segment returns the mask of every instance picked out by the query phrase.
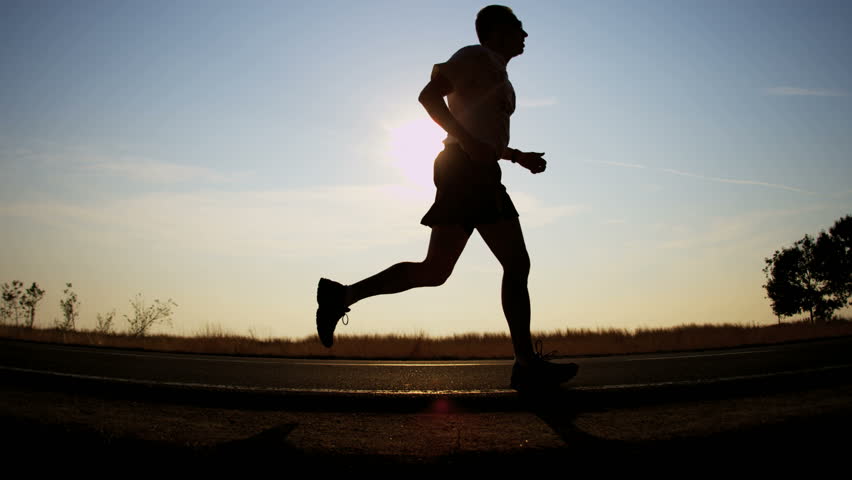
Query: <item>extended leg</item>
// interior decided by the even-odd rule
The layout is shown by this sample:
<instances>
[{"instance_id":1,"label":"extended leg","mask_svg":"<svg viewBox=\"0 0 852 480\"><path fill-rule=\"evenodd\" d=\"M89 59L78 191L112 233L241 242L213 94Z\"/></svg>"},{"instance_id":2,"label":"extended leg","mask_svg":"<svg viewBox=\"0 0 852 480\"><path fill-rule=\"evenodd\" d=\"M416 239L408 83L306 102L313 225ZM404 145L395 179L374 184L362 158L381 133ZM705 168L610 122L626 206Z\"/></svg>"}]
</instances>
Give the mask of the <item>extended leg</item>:
<instances>
[{"instance_id":1,"label":"extended leg","mask_svg":"<svg viewBox=\"0 0 852 480\"><path fill-rule=\"evenodd\" d=\"M415 287L434 286L443 284L451 273L458 258L465 247L470 235L461 225L434 225L432 229L427 255L423 262L406 262L398 263L372 276L347 287L346 299L345 304L349 306L363 299L376 295L398 293Z\"/></svg>"},{"instance_id":2,"label":"extended leg","mask_svg":"<svg viewBox=\"0 0 852 480\"><path fill-rule=\"evenodd\" d=\"M525 365L531 362L534 356L530 330L530 299L527 284L530 267L530 260L525 244L519 220L516 218L511 220L505 220L495 224L481 224L476 227L485 242L501 264L504 270L501 292L503 311L509 326L516 358L519 363Z\"/></svg>"},{"instance_id":3,"label":"extended leg","mask_svg":"<svg viewBox=\"0 0 852 480\"><path fill-rule=\"evenodd\" d=\"M519 222L517 218L493 224L476 226L481 235L504 269L502 288L503 309L509 325L515 353L516 361L513 366L510 385L519 391L530 391L542 388L549 388L568 381L576 376L579 368L575 363L561 363L551 362L535 354L532 347L530 329L530 303L527 285L530 263Z\"/></svg>"}]
</instances>

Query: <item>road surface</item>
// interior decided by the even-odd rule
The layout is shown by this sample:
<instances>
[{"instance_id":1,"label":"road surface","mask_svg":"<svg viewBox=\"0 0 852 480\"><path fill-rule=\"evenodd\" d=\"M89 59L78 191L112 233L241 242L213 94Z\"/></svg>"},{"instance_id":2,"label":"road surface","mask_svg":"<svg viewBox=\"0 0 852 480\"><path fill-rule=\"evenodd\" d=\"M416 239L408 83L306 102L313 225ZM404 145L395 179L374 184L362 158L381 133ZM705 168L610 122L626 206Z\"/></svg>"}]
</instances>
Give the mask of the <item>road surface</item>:
<instances>
[{"instance_id":1,"label":"road surface","mask_svg":"<svg viewBox=\"0 0 852 480\"><path fill-rule=\"evenodd\" d=\"M175 354L77 347L0 340L0 428L4 433L0 450L20 462L50 458L66 466L91 456L125 465L160 465L159 461L188 462L195 468L237 464L362 467L396 465L409 474L413 466L474 466L502 469L524 464L545 467L637 468L641 464L654 471L684 459L707 470L732 464L752 465L762 472L785 469L791 462L808 465L809 470L845 461L845 443L837 441L835 433L852 430L852 338L702 352L559 359L581 364L580 375L562 389L541 397L526 398L507 388L511 361L463 361L407 362L287 359Z\"/></svg>"},{"instance_id":2,"label":"road surface","mask_svg":"<svg viewBox=\"0 0 852 480\"><path fill-rule=\"evenodd\" d=\"M514 393L507 387L512 363L508 360L460 361L393 361L325 360L239 357L216 355L175 354L54 345L0 340L0 371L40 374L59 377L97 379L158 385L235 389L289 393L334 393L375 395L402 394L501 395ZM645 387L685 386L723 382L848 373L852 366L852 337L830 340L714 351L559 359L555 361L572 361L582 365L579 374L569 385L580 392Z\"/></svg>"}]
</instances>

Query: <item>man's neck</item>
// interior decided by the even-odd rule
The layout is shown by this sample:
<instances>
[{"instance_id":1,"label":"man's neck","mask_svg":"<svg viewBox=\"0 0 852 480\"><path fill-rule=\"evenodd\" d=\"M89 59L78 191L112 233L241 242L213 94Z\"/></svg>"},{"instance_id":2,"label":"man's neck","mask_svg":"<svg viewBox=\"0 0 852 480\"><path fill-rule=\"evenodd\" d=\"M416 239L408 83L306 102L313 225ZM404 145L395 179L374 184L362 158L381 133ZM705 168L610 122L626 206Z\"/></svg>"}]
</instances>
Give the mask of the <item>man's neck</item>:
<instances>
[{"instance_id":1,"label":"man's neck","mask_svg":"<svg viewBox=\"0 0 852 480\"><path fill-rule=\"evenodd\" d=\"M498 49L494 48L494 46L484 43L480 44L485 47L496 55L502 65L507 66L508 63L511 57L506 55Z\"/></svg>"}]
</instances>

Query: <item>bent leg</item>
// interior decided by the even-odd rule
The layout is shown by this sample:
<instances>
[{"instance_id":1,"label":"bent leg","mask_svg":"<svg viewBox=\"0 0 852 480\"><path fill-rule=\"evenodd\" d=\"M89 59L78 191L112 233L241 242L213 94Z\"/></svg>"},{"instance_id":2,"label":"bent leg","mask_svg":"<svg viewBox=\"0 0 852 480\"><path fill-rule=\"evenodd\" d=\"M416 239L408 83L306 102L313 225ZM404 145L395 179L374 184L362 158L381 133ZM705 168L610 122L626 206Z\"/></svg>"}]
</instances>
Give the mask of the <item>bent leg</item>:
<instances>
[{"instance_id":1,"label":"bent leg","mask_svg":"<svg viewBox=\"0 0 852 480\"><path fill-rule=\"evenodd\" d=\"M534 357L530 329L530 300L527 283L530 267L530 261L518 217L510 220L504 220L494 224L481 224L476 227L483 239L502 266L504 271L502 282L501 295L503 311L509 326L516 358L522 364L527 364Z\"/></svg>"},{"instance_id":2,"label":"bent leg","mask_svg":"<svg viewBox=\"0 0 852 480\"><path fill-rule=\"evenodd\" d=\"M426 259L421 262L406 262L398 263L377 274L351 285L347 287L346 305L349 306L363 299L376 295L398 293L415 287L436 286L443 284L451 273L471 234L459 225L433 225Z\"/></svg>"}]
</instances>

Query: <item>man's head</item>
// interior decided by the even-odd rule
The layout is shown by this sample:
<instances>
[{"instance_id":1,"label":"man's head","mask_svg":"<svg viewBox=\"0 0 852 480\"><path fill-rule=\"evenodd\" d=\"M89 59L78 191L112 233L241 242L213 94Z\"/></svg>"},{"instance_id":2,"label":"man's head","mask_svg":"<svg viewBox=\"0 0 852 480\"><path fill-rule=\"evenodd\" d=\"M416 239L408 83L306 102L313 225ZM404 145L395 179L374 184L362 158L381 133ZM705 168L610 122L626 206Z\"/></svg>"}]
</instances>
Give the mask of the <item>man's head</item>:
<instances>
[{"instance_id":1,"label":"man's head","mask_svg":"<svg viewBox=\"0 0 852 480\"><path fill-rule=\"evenodd\" d=\"M481 44L490 48L510 58L522 54L524 47L524 38L528 36L522 27L521 23L509 7L498 5L490 5L481 9L477 15L475 24L477 35Z\"/></svg>"}]
</instances>

